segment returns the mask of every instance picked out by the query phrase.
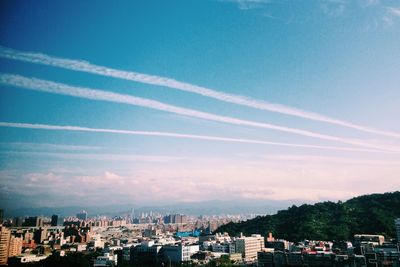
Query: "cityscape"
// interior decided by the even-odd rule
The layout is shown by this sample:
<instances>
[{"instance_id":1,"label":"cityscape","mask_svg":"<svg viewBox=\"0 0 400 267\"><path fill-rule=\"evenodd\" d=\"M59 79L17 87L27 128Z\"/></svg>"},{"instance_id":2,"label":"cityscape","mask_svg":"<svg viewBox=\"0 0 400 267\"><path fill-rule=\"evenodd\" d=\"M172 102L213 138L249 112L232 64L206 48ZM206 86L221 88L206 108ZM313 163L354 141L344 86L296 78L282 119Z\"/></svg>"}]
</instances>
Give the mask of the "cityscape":
<instances>
[{"instance_id":1,"label":"cityscape","mask_svg":"<svg viewBox=\"0 0 400 267\"><path fill-rule=\"evenodd\" d=\"M0 5L0 266L19 267L174 267L182 266L225 267L400 267L400 0L94 0L1 0Z\"/></svg>"},{"instance_id":2,"label":"cityscape","mask_svg":"<svg viewBox=\"0 0 400 267\"><path fill-rule=\"evenodd\" d=\"M11 266L64 266L68 261L59 260L60 256L69 259L69 266L83 266L87 263L91 266L222 266L338 266L400 266L400 218L396 218L389 227L394 236L387 236L370 233L362 233L353 235L350 240L313 240L307 239L296 241L275 237L271 231L264 235L257 233L245 235L241 232L235 236L221 231L225 225L250 222L263 216L220 215L216 216L190 216L182 214L162 214L152 211L136 214L133 208L130 213L111 218L106 216L91 216L84 209L73 216L62 217L56 214L50 217L40 216L2 218L2 225L0 229L0 264ZM400 198L390 200L400 205Z\"/></svg>"}]
</instances>

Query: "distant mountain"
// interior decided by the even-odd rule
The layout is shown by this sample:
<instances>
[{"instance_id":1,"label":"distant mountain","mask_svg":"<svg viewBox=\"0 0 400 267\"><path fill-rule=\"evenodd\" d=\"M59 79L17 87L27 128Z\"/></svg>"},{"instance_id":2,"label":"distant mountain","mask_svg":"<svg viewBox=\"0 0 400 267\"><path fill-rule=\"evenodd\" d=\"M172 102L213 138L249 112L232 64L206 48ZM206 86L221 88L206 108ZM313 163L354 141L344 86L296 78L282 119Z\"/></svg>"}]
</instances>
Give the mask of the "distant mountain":
<instances>
[{"instance_id":1,"label":"distant mountain","mask_svg":"<svg viewBox=\"0 0 400 267\"><path fill-rule=\"evenodd\" d=\"M296 200L278 201L268 200L264 201L254 200L240 200L232 201L210 200L211 201L195 202L185 202L162 205L152 205L139 207L132 204L109 205L91 206L75 206L53 207L29 207L29 205L23 208L13 208L8 205L8 207L4 207L5 215L7 217L24 216L36 216L34 215L50 216L53 214L58 214L62 216L72 216L83 209L87 211L89 216L103 215L112 216L116 216L126 214L131 214L131 210L133 207L137 215L143 212L159 212L163 214L172 213L180 213L190 215L209 215L232 214L272 214L292 203L301 203L301 201Z\"/></svg>"},{"instance_id":2,"label":"distant mountain","mask_svg":"<svg viewBox=\"0 0 400 267\"><path fill-rule=\"evenodd\" d=\"M231 235L237 235L242 232L243 234L248 235L255 233L266 235L271 231L275 237L282 238L292 241L297 241L305 239L324 240L351 240L354 234L359 233L382 234L388 237L395 238L395 232L394 219L400 217L400 191L390 193L366 195L354 198L344 202L323 202L310 205L293 206L285 210L278 211L275 215L260 216L248 221L236 223L229 223L218 228L215 232L227 232Z\"/></svg>"}]
</instances>

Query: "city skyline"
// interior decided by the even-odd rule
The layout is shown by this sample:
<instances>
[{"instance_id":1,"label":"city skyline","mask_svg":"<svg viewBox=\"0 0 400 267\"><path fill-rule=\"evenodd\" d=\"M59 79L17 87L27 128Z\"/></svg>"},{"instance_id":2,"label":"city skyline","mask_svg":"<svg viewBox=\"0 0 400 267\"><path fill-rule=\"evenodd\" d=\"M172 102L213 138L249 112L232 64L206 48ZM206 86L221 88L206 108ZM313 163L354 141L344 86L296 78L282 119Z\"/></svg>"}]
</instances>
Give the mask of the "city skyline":
<instances>
[{"instance_id":1,"label":"city skyline","mask_svg":"<svg viewBox=\"0 0 400 267\"><path fill-rule=\"evenodd\" d=\"M92 2L76 3L73 7L65 2L50 3L43 1L20 3L3 2L0 36L0 151L1 201L17 208L29 203L32 207L112 204L159 205L166 203L199 202L208 200L301 201L345 200L359 195L399 190L400 158L399 90L400 80L400 5L394 1L336 1L296 2L252 0L210 1L151 1L96 5Z\"/></svg>"}]
</instances>

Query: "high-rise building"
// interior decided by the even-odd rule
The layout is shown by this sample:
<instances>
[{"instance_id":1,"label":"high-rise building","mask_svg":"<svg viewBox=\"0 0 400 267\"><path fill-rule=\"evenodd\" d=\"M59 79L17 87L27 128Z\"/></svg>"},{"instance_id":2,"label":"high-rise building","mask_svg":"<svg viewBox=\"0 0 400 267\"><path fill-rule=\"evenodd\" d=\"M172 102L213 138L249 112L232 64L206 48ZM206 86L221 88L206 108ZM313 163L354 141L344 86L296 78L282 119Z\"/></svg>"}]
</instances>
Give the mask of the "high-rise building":
<instances>
[{"instance_id":1,"label":"high-rise building","mask_svg":"<svg viewBox=\"0 0 400 267\"><path fill-rule=\"evenodd\" d=\"M264 238L260 235L258 235L255 234L249 237L240 236L242 237L236 239L236 252L238 253L242 253L242 256L245 261L249 262L257 260L257 252L262 251L264 248Z\"/></svg>"},{"instance_id":2,"label":"high-rise building","mask_svg":"<svg viewBox=\"0 0 400 267\"><path fill-rule=\"evenodd\" d=\"M185 215L181 215L181 222L182 224L186 224L187 222L187 216Z\"/></svg>"},{"instance_id":3,"label":"high-rise building","mask_svg":"<svg viewBox=\"0 0 400 267\"><path fill-rule=\"evenodd\" d=\"M47 239L47 229L45 228L40 228L36 230L34 234L34 239L35 243L39 244L43 243L43 241Z\"/></svg>"},{"instance_id":4,"label":"high-rise building","mask_svg":"<svg viewBox=\"0 0 400 267\"><path fill-rule=\"evenodd\" d=\"M24 224L23 224L24 226L35 227L43 227L43 218L39 217L35 217L37 216L33 217L30 217L26 218Z\"/></svg>"},{"instance_id":5,"label":"high-rise building","mask_svg":"<svg viewBox=\"0 0 400 267\"><path fill-rule=\"evenodd\" d=\"M87 218L87 212L84 210L81 210L83 211L79 213L75 216L80 220L86 220Z\"/></svg>"},{"instance_id":6,"label":"high-rise building","mask_svg":"<svg viewBox=\"0 0 400 267\"><path fill-rule=\"evenodd\" d=\"M135 217L135 213L134 208L132 208L131 213L131 221L132 223Z\"/></svg>"},{"instance_id":7,"label":"high-rise building","mask_svg":"<svg viewBox=\"0 0 400 267\"><path fill-rule=\"evenodd\" d=\"M51 226L57 226L58 219L58 215L52 215L51 220Z\"/></svg>"},{"instance_id":8,"label":"high-rise building","mask_svg":"<svg viewBox=\"0 0 400 267\"><path fill-rule=\"evenodd\" d=\"M400 245L400 218L397 218L395 221L396 232L397 236L397 241Z\"/></svg>"},{"instance_id":9,"label":"high-rise building","mask_svg":"<svg viewBox=\"0 0 400 267\"><path fill-rule=\"evenodd\" d=\"M15 217L12 222L12 226L14 227L18 227L22 226L23 222L23 218L21 217Z\"/></svg>"},{"instance_id":10,"label":"high-rise building","mask_svg":"<svg viewBox=\"0 0 400 267\"><path fill-rule=\"evenodd\" d=\"M3 226L0 225L0 265L6 265L8 260L8 251L11 234L11 231L7 228Z\"/></svg>"},{"instance_id":11,"label":"high-rise building","mask_svg":"<svg viewBox=\"0 0 400 267\"><path fill-rule=\"evenodd\" d=\"M9 244L8 255L8 257L12 257L20 255L22 252L22 238L13 236L11 236Z\"/></svg>"},{"instance_id":12,"label":"high-rise building","mask_svg":"<svg viewBox=\"0 0 400 267\"><path fill-rule=\"evenodd\" d=\"M171 214L164 217L164 223L169 224L186 224L187 222L187 216L182 214Z\"/></svg>"}]
</instances>

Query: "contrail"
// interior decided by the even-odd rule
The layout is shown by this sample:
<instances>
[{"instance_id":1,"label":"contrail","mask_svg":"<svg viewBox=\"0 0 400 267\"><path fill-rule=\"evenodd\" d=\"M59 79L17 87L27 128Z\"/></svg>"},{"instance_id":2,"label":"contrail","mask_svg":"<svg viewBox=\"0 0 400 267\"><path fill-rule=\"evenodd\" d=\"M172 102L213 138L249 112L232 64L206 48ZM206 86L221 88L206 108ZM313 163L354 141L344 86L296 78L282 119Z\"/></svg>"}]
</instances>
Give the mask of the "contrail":
<instances>
[{"instance_id":1,"label":"contrail","mask_svg":"<svg viewBox=\"0 0 400 267\"><path fill-rule=\"evenodd\" d=\"M184 91L201 95L222 101L262 110L270 111L312 120L319 121L342 126L365 132L392 137L400 138L400 133L385 131L359 125L349 122L329 117L324 115L303 110L283 105L250 98L243 96L230 94L199 86L179 81L169 78L135 72L120 70L92 64L86 61L60 58L38 53L24 52L0 46L0 57L15 60L45 65L106 76L148 84L156 85Z\"/></svg>"},{"instance_id":2,"label":"contrail","mask_svg":"<svg viewBox=\"0 0 400 267\"><path fill-rule=\"evenodd\" d=\"M384 152L382 151L368 149L354 148L330 146L326 146L302 144L286 143L274 142L259 140L235 138L222 137L214 136L185 134L168 132L146 131L142 131L122 130L114 129L92 128L76 126L64 126L56 125L36 124L24 123L4 122L0 122L0 127L21 128L45 130L66 131L91 132L116 134L133 135L151 136L168 137L188 139L193 139L211 141L216 141L240 143L256 144L265 145L280 146L300 148L306 148L328 150L346 151L363 152Z\"/></svg>"},{"instance_id":3,"label":"contrail","mask_svg":"<svg viewBox=\"0 0 400 267\"><path fill-rule=\"evenodd\" d=\"M157 101L128 95L120 94L112 92L73 86L68 85L35 78L28 78L23 76L10 74L0 74L0 83L3 84L22 88L51 93L71 96L88 99L112 102L144 107L159 110L165 111L185 116L207 120L237 125L269 129L311 137L325 140L334 141L360 146L368 148L385 150L390 151L397 151L388 148L367 143L360 140L351 139L322 134L304 130L271 124L239 119L234 117L222 116L167 104Z\"/></svg>"}]
</instances>

